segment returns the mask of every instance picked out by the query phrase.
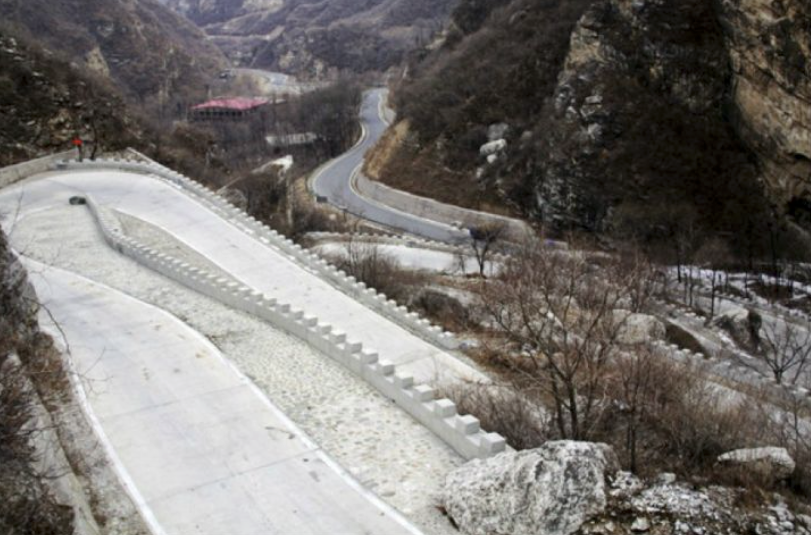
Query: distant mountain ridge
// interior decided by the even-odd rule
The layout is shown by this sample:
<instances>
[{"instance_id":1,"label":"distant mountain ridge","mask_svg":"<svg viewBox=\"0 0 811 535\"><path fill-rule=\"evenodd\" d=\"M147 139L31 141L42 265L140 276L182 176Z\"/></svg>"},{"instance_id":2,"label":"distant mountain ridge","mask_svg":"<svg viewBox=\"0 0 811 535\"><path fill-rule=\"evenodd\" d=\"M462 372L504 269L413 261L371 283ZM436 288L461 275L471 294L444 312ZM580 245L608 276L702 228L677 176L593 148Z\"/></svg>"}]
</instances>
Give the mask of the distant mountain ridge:
<instances>
[{"instance_id":1,"label":"distant mountain ridge","mask_svg":"<svg viewBox=\"0 0 811 535\"><path fill-rule=\"evenodd\" d=\"M346 70L358 72L384 70L400 62L415 45L423 44L441 30L457 0L171 0L161 0L167 5L201 26L231 58L246 65L282 71L307 77L322 77L332 70Z\"/></svg>"}]
</instances>

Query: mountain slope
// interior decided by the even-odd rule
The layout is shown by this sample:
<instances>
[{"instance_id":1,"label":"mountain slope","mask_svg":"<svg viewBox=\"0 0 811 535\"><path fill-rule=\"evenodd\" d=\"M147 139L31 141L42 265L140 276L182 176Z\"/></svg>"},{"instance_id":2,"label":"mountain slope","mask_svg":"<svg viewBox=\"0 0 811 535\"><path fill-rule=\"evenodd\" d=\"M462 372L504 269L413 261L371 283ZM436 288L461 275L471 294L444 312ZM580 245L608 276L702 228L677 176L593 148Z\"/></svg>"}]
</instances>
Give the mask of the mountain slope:
<instances>
[{"instance_id":1,"label":"mountain slope","mask_svg":"<svg viewBox=\"0 0 811 535\"><path fill-rule=\"evenodd\" d=\"M125 104L110 84L101 79L91 77L44 51L0 31L0 115L3 127L0 131L0 167L39 156L70 149L73 136L81 135L86 139L99 139L101 150L117 150L138 142L141 136L141 129L128 112Z\"/></svg>"},{"instance_id":2,"label":"mountain slope","mask_svg":"<svg viewBox=\"0 0 811 535\"><path fill-rule=\"evenodd\" d=\"M397 92L398 108L410 131L380 176L396 185L424 194L444 180L450 203L453 191L478 191L483 198L498 196L554 229L580 229L631 235L636 239L673 244L675 234L689 232L696 244L711 236L725 236L739 251L773 250L781 239L785 248L798 233L796 225L811 222L811 121L809 27L799 0L768 4L756 0L534 1L488 2L464 0L443 48L416 56ZM479 152L489 133L504 137L508 147L488 163ZM488 128L500 122L510 126L505 134ZM459 12L468 13L468 20L459 20Z\"/></svg>"},{"instance_id":3,"label":"mountain slope","mask_svg":"<svg viewBox=\"0 0 811 535\"><path fill-rule=\"evenodd\" d=\"M203 182L218 183L228 171L211 150L213 140L209 135L183 122L159 121L145 113L141 107L125 98L111 81L75 63L70 63L24 36L12 35L0 28L0 153L0 167L71 149L71 139L80 135L86 144L86 156L132 147Z\"/></svg>"},{"instance_id":4,"label":"mountain slope","mask_svg":"<svg viewBox=\"0 0 811 535\"><path fill-rule=\"evenodd\" d=\"M212 75L225 66L225 60L217 48L208 42L203 33L192 24L154 0L75 0L54 2L49 0L0 0L0 21L17 32L27 32L31 40L63 55L70 60L88 67L104 77L110 77L127 94L143 102L154 100L163 103L191 90L201 90Z\"/></svg>"},{"instance_id":5,"label":"mountain slope","mask_svg":"<svg viewBox=\"0 0 811 535\"><path fill-rule=\"evenodd\" d=\"M426 42L441 27L457 0L212 0L162 0L168 5L202 26L231 57L249 65L316 77L324 75L332 68L360 72L385 69L399 62L416 43Z\"/></svg>"}]
</instances>

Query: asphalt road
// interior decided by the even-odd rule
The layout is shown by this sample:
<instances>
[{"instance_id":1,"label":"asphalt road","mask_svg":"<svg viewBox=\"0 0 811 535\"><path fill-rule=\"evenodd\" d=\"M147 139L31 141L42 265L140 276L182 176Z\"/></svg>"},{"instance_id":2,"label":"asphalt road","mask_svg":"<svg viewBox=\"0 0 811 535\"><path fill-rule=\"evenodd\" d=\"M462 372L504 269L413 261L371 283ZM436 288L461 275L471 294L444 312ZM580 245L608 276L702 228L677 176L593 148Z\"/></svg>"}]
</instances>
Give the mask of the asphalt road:
<instances>
[{"instance_id":1,"label":"asphalt road","mask_svg":"<svg viewBox=\"0 0 811 535\"><path fill-rule=\"evenodd\" d=\"M324 166L313 179L312 186L314 192L317 196L326 198L329 203L340 209L373 222L418 236L447 243L460 244L467 242L469 238L468 232L437 222L420 218L363 197L357 193L352 184L354 175L360 171L366 152L374 146L386 129L388 125L383 116L382 102L388 90L379 88L367 91L364 95L360 113L363 135L361 139L353 148Z\"/></svg>"}]
</instances>

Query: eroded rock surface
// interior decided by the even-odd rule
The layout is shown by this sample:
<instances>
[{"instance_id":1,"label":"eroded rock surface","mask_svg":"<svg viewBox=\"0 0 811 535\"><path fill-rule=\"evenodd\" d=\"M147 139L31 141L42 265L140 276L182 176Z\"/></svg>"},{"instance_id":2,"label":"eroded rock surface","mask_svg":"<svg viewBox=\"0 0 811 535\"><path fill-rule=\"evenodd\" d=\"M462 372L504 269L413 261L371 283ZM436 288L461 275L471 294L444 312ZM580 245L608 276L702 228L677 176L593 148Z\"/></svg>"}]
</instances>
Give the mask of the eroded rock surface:
<instances>
[{"instance_id":1,"label":"eroded rock surface","mask_svg":"<svg viewBox=\"0 0 811 535\"><path fill-rule=\"evenodd\" d=\"M604 444L568 441L555 441L533 450L506 453L484 460L474 460L451 473L446 480L443 501L444 507L463 533L478 535L567 535L574 532L589 518L603 511L606 505L606 478L617 472L619 468L617 457L611 448Z\"/></svg>"}]
</instances>

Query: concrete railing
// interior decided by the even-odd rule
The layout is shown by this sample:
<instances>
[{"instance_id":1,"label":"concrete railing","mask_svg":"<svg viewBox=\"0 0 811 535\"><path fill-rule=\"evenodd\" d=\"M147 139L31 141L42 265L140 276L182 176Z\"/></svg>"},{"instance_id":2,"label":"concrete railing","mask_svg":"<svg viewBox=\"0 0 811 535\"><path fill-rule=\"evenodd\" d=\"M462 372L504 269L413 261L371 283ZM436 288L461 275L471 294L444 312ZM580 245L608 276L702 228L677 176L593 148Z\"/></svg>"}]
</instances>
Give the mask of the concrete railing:
<instances>
[{"instance_id":1,"label":"concrete railing","mask_svg":"<svg viewBox=\"0 0 811 535\"><path fill-rule=\"evenodd\" d=\"M231 204L222 197L204 186L133 151L142 161L120 159L77 162L61 162L58 167L66 169L115 169L157 176L177 185L190 192L204 205L265 245L275 247L303 265L316 272L324 279L345 293L418 336L446 349L455 349L459 347L459 342L454 335L431 323L406 307L398 305L394 300L348 275L316 254L300 246Z\"/></svg>"},{"instance_id":2,"label":"concrete railing","mask_svg":"<svg viewBox=\"0 0 811 535\"><path fill-rule=\"evenodd\" d=\"M499 434L481 431L479 420L472 415L458 415L455 403L448 399L436 399L436 391L428 385L415 383L412 376L397 371L394 365L384 360L373 350L366 348L329 324L266 295L256 292L249 287L212 274L145 246L124 234L118 220L98 208L92 197L87 197L87 205L97 221L105 240L115 249L139 263L191 289L234 308L253 315L297 337L343 366L378 390L384 396L392 400L415 419L430 430L466 459L489 457L506 449L506 442Z\"/></svg>"},{"instance_id":3,"label":"concrete railing","mask_svg":"<svg viewBox=\"0 0 811 535\"><path fill-rule=\"evenodd\" d=\"M75 155L75 151L68 151L5 167L0 168L0 188L2 188L31 176L50 170L56 162L62 161Z\"/></svg>"},{"instance_id":4,"label":"concrete railing","mask_svg":"<svg viewBox=\"0 0 811 535\"><path fill-rule=\"evenodd\" d=\"M450 225L460 223L465 227L483 226L489 224L505 225L507 239L521 243L529 235L534 235L532 229L524 222L516 219L467 209L439 202L435 200L418 196L392 188L381 183L370 179L362 173L358 173L354 180L356 190L362 196L403 212L427 219Z\"/></svg>"}]
</instances>

